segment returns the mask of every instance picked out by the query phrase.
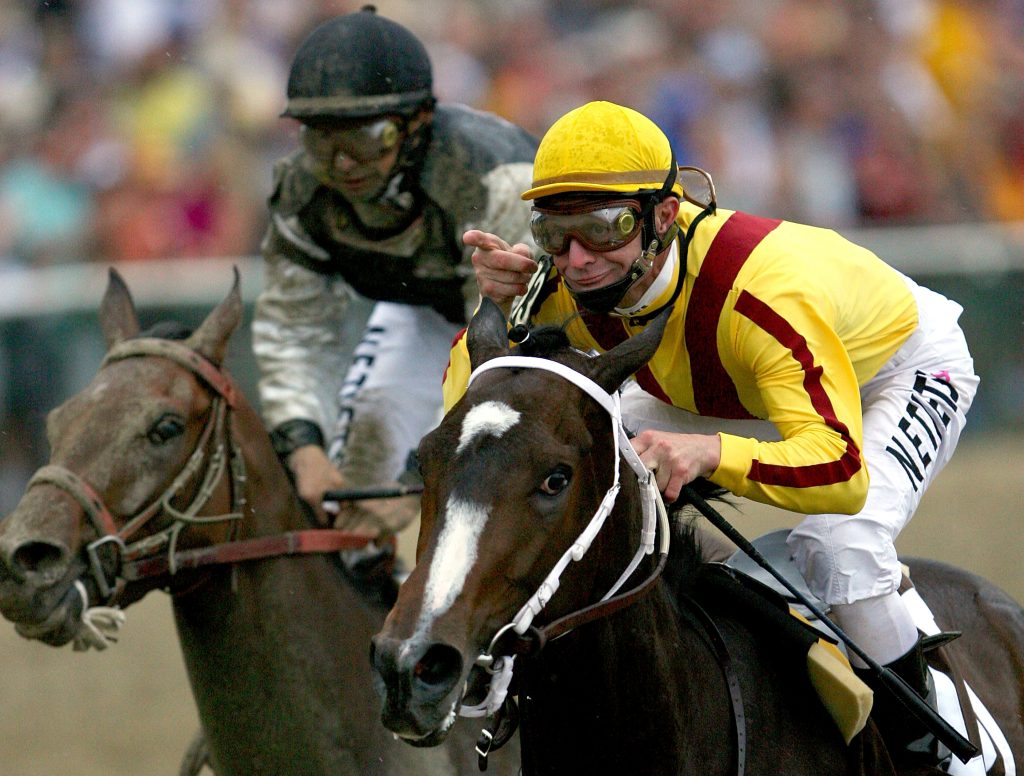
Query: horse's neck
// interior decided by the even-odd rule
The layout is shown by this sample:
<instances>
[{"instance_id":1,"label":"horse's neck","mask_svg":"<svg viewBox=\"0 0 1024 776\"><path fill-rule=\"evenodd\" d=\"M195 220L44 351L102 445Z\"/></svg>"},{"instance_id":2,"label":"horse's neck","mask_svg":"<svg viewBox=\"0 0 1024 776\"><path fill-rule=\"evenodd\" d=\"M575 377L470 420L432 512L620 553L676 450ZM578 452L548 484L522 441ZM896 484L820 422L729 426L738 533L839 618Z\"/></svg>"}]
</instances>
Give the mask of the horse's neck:
<instances>
[{"instance_id":1,"label":"horse's neck","mask_svg":"<svg viewBox=\"0 0 1024 776\"><path fill-rule=\"evenodd\" d=\"M664 584L658 583L634 604L602 620L594 621L547 645L539 657L525 664L520 698L524 698L524 752L545 752L530 772L541 774L577 771L592 766L601 772L660 773L697 772L715 773L728 765L709 723L702 724L702 715L729 715L726 697L720 692L721 672L701 633L683 624ZM576 588L602 595L625 570L640 542L641 517L636 479L626 471L616 506L588 554L589 576ZM644 581L656 562L654 554L645 560L620 593ZM597 742L584 754L559 745L559 740ZM693 727L694 733L683 747L678 746L678 730ZM555 751L564 752L564 759L554 764L547 757ZM576 604L585 605L597 599L588 598ZM708 686L716 688L709 699Z\"/></svg>"},{"instance_id":2,"label":"horse's neck","mask_svg":"<svg viewBox=\"0 0 1024 776\"><path fill-rule=\"evenodd\" d=\"M524 763L532 762L531 774L596 771L647 774L698 772L711 774L727 772L729 752L722 752L720 725L729 712L718 686L721 680L716 664L696 632L678 627L677 614L661 586L636 604L604 620L594 622L546 646L539 657L525 665L522 686ZM564 747L564 741L587 741L586 747ZM680 730L691 731L681 745ZM545 753L534 761L530 752Z\"/></svg>"},{"instance_id":3,"label":"horse's neck","mask_svg":"<svg viewBox=\"0 0 1024 776\"><path fill-rule=\"evenodd\" d=\"M201 588L175 600L175 614L184 657L202 723L212 746L230 773L245 773L244 763L250 752L260 752L266 772L357 774L369 750L383 742L365 713L376 706L365 656L368 642L381 623L381 615L364 604L323 556L305 556L255 561L219 571ZM362 709L363 715L345 716L344 708ZM301 751L304 765L288 764Z\"/></svg>"},{"instance_id":4,"label":"horse's neck","mask_svg":"<svg viewBox=\"0 0 1024 776\"><path fill-rule=\"evenodd\" d=\"M274 680L274 668L287 670L293 661L319 663L326 676L340 664L356 665L358 675L369 677L365 648L383 620L383 613L363 599L342 574L336 556L331 553L276 557L216 567L198 588L175 598L175 608L187 660L198 674L221 672L258 685ZM249 405L243 403L236 412L234 432L246 461L245 515L237 526L237 541L310 528L291 483L272 448L259 419ZM228 690L244 692L243 681Z\"/></svg>"},{"instance_id":5,"label":"horse's neck","mask_svg":"<svg viewBox=\"0 0 1024 776\"><path fill-rule=\"evenodd\" d=\"M234 414L234 434L245 458L246 476L246 497L249 504L255 508L245 519L242 531L251 536L264 535L310 527L305 519L297 495L281 462L273 448L261 420L251 406L243 400Z\"/></svg>"},{"instance_id":6,"label":"horse's neck","mask_svg":"<svg viewBox=\"0 0 1024 776\"><path fill-rule=\"evenodd\" d=\"M304 751L310 773L358 773L359 748L380 746L382 738L366 711L376 706L366 655L367 644L382 623L383 613L361 599L327 554L259 560L215 569L201 586L174 599L174 609L185 660L202 721L213 746L232 773L249 751L259 751L264 758L279 756L281 772L307 772L287 760ZM238 533L238 540L308 527L290 484L253 413L242 411L235 417L237 439L245 439L247 515ZM346 717L344 707L361 710Z\"/></svg>"}]
</instances>

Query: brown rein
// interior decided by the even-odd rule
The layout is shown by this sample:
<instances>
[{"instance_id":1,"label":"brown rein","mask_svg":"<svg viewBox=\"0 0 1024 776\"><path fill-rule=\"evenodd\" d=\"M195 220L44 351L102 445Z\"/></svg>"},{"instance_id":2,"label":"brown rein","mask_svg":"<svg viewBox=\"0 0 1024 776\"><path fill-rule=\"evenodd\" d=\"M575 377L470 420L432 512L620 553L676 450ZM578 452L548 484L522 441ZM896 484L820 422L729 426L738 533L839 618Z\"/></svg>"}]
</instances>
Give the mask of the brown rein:
<instances>
[{"instance_id":1,"label":"brown rein","mask_svg":"<svg viewBox=\"0 0 1024 776\"><path fill-rule=\"evenodd\" d=\"M538 653L548 642L558 638L583 625L611 615L634 604L654 587L667 564L668 554L661 554L655 567L643 581L634 587L609 599L592 604L563 616L543 626L532 626L522 635L517 637L511 646L512 654L531 655Z\"/></svg>"},{"instance_id":2,"label":"brown rein","mask_svg":"<svg viewBox=\"0 0 1024 776\"><path fill-rule=\"evenodd\" d=\"M215 392L211 417L186 465L166 490L118 529L112 514L95 489L77 474L59 465L48 465L39 469L27 485L50 484L69 494L82 508L99 537L85 548L90 572L107 604L116 598L126 582L174 574L179 570L296 554L325 553L365 547L372 539L336 529L308 529L245 540L227 542L185 551L175 550L178 534L186 525L241 519L246 504L244 489L246 479L244 459L231 431L231 410L235 407L238 391L228 374L196 352L179 342L154 338L141 338L121 342L111 348L101 365L101 369L111 362L134 357L164 357L189 370ZM231 473L232 512L209 517L196 516L228 469ZM209 439L217 437L218 445L207 464L201 485L192 503L182 511L172 507L170 501L187 482L200 473ZM173 522L170 527L129 545L128 540L151 519L162 512L170 514ZM108 543L118 551L114 583L108 579L99 556L99 548ZM154 554L165 546L169 549L164 555Z\"/></svg>"},{"instance_id":3,"label":"brown rein","mask_svg":"<svg viewBox=\"0 0 1024 776\"><path fill-rule=\"evenodd\" d=\"M241 540L175 553L174 564L176 570L192 569L221 564L229 564L272 557L333 552L350 549L361 549L373 540L367 537L335 529L307 529L246 540ZM123 563L122 574L128 582L162 575L171 571L168 559L163 556L153 556Z\"/></svg>"}]
</instances>

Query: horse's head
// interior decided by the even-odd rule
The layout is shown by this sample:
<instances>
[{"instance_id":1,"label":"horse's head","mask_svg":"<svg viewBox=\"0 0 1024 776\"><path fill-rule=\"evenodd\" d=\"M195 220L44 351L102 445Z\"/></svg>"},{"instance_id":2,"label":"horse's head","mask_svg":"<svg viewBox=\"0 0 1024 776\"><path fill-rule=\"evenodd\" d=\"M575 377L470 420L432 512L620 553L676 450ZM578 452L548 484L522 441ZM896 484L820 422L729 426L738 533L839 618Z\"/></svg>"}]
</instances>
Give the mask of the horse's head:
<instances>
[{"instance_id":1,"label":"horse's head","mask_svg":"<svg viewBox=\"0 0 1024 776\"><path fill-rule=\"evenodd\" d=\"M615 513L588 554L567 572L557 595L551 590L535 593L592 521L614 482L618 449L612 422L601 402L652 357L664 332L665 318L602 356L592 357L569 348L563 334L561 346L548 353L540 342L552 331L535 331L516 349L509 351L506 323L497 307L486 300L468 328L467 339L474 375L465 396L420 444L419 458L425 483L416 568L400 590L399 597L373 647L373 664L384 703L383 722L413 745L433 745L444 739L465 697L477 695L486 673L474 669L478 656L495 652L494 640L529 602L545 601L543 618L551 619L597 601L624 569L617 559L634 551L626 536L635 514L616 519L637 495L636 479L624 478ZM522 368L509 361L509 368L480 368L493 359L510 354L543 356L589 378L578 385L548 368Z\"/></svg>"},{"instance_id":2,"label":"horse's head","mask_svg":"<svg viewBox=\"0 0 1024 776\"><path fill-rule=\"evenodd\" d=\"M59 646L80 635L82 609L91 603L131 603L153 586L153 582L133 584L124 570L131 562L164 551L170 545L202 544L228 534L227 519L203 523L199 514L225 515L238 509L234 455L230 442L229 411L237 393L221 368L230 335L239 324L242 312L237 273L230 293L195 332L182 341L139 336L140 326L131 296L121 277L112 270L100 315L109 353L90 385L48 414L47 433L52 453L50 463L35 474L15 510L0 523L0 610L24 636Z\"/></svg>"}]
</instances>

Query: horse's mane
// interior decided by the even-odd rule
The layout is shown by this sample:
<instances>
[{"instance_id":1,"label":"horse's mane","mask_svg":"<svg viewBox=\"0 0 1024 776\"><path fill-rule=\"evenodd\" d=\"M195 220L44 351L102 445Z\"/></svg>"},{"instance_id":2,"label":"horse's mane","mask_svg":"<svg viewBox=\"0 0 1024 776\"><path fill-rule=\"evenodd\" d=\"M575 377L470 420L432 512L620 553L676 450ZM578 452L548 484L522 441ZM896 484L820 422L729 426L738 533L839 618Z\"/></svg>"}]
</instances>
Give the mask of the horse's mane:
<instances>
[{"instance_id":1,"label":"horse's mane","mask_svg":"<svg viewBox=\"0 0 1024 776\"><path fill-rule=\"evenodd\" d=\"M689 503L684 496L668 506L670 514L671 538L669 557L662 576L667 584L674 601L692 590L700 573L702 564L708 559L708 554L702 544L702 535L697 526L698 517L687 510ZM724 500L729 491L701 477L690 484L695 492L708 501Z\"/></svg>"}]
</instances>

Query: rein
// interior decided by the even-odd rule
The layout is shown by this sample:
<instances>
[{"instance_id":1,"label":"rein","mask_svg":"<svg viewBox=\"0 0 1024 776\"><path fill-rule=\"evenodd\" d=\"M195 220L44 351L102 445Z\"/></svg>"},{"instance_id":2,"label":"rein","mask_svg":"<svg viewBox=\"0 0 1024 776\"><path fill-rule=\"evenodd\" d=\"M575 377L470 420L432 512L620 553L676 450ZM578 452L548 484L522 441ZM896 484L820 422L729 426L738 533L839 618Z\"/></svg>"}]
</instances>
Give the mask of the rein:
<instances>
[{"instance_id":1,"label":"rein","mask_svg":"<svg viewBox=\"0 0 1024 776\"><path fill-rule=\"evenodd\" d=\"M371 539L335 529L309 529L238 541L229 538L227 542L184 551L177 550L178 536L186 526L231 521L232 529L244 515L246 474L243 454L232 433L231 411L236 406L238 391L227 373L188 347L176 341L150 338L121 341L108 352L100 368L116 361L137 357L164 357L187 369L214 392L210 418L185 466L163 492L118 528L111 512L94 487L69 469L56 465L43 466L30 480L26 489L42 484L52 485L68 494L80 505L99 537L85 547L89 570L102 598L101 606L90 607L82 584L75 582L83 607L82 622L89 628L93 627L91 613L102 612L105 618L127 582L168 575L183 570L288 555L331 552L365 547ZM228 470L230 474L231 512L213 516L198 516ZM203 478L190 504L181 510L170 502L201 472ZM170 526L131 543L131 539L159 513L171 517ZM113 579L109 578L99 553L105 545L115 549ZM89 645L104 649L106 642L98 638L89 640ZM215 448L207 460L207 448L213 439ZM121 615L114 631L124 622ZM117 640L108 634L105 641Z\"/></svg>"}]
</instances>

